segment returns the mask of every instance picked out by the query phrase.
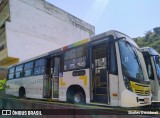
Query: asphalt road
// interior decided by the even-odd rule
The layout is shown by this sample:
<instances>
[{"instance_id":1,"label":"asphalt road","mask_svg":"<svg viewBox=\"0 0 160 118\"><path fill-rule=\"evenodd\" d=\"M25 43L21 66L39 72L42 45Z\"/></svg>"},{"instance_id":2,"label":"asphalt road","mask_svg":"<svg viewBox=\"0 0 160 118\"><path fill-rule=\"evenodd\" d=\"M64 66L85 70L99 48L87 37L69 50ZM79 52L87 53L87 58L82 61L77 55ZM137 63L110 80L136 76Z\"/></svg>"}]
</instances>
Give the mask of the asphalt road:
<instances>
[{"instance_id":1,"label":"asphalt road","mask_svg":"<svg viewBox=\"0 0 160 118\"><path fill-rule=\"evenodd\" d=\"M98 105L94 105L88 104L84 105L70 104L65 102L61 102L52 100L47 100L27 99L21 99L16 97L8 96L2 96L4 97L0 97L0 101L1 113L2 115L2 110L7 109L7 110L11 110L12 114L12 116L6 116L9 117L10 118L15 117L13 118L18 117L22 118L25 117L29 118L34 117L41 118L50 117L56 116L55 118L100 118L104 118L108 117L111 118L115 118L119 117L126 118L131 117L135 118L135 117L139 118L143 118L156 117L154 118L160 117L160 109L151 109L133 108L129 108L113 107ZM0 116L0 118L7 118L3 116L2 116ZM157 113L158 111L158 116L157 114L155 115L154 113ZM149 115L150 112L153 115ZM36 116L35 114L37 113L38 116ZM33 114L32 111L35 111ZM33 116L31 115L35 115Z\"/></svg>"}]
</instances>

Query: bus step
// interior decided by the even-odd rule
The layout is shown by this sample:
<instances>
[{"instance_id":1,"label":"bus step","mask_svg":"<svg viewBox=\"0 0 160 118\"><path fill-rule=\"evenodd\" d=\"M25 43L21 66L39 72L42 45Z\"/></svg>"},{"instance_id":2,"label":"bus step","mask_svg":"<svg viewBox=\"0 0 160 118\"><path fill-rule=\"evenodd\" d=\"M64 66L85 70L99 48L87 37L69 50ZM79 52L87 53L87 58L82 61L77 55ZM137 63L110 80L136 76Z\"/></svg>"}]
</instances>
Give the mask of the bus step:
<instances>
[{"instance_id":1,"label":"bus step","mask_svg":"<svg viewBox=\"0 0 160 118\"><path fill-rule=\"evenodd\" d=\"M107 93L106 88L107 87L99 87L97 88L96 89L96 94L106 94Z\"/></svg>"},{"instance_id":2,"label":"bus step","mask_svg":"<svg viewBox=\"0 0 160 118\"><path fill-rule=\"evenodd\" d=\"M100 102L104 103L107 102L107 95L105 94L95 94L94 97L94 101Z\"/></svg>"}]
</instances>

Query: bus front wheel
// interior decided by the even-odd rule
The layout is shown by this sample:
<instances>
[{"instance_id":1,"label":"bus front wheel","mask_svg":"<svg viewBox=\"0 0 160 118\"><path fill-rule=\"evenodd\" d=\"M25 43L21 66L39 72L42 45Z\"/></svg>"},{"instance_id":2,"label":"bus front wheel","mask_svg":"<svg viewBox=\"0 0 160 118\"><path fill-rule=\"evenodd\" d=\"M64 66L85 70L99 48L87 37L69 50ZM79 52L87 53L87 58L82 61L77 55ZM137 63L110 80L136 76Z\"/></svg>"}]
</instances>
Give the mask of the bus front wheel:
<instances>
[{"instance_id":1,"label":"bus front wheel","mask_svg":"<svg viewBox=\"0 0 160 118\"><path fill-rule=\"evenodd\" d=\"M73 99L73 103L78 104L84 104L85 102L85 98L83 93L81 92L76 92L75 94L74 92Z\"/></svg>"},{"instance_id":2,"label":"bus front wheel","mask_svg":"<svg viewBox=\"0 0 160 118\"><path fill-rule=\"evenodd\" d=\"M67 102L77 104L83 104L84 102L84 105L86 101L84 100L86 99L85 92L81 86L77 85L72 85L68 88L67 93L67 97L66 95L67 99Z\"/></svg>"}]
</instances>

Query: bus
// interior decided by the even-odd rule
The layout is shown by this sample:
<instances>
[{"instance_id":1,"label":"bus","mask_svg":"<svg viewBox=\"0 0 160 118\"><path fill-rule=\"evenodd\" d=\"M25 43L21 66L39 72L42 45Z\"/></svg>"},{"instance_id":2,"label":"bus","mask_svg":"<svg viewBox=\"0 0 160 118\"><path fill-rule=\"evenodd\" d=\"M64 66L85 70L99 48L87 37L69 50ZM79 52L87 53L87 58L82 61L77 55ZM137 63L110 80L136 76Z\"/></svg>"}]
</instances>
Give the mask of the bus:
<instances>
[{"instance_id":1,"label":"bus","mask_svg":"<svg viewBox=\"0 0 160 118\"><path fill-rule=\"evenodd\" d=\"M136 107L143 106L151 104L151 97L152 97L149 79L147 73L143 56L140 50L135 42L128 36L115 30L109 31L92 37L58 49L20 63L13 65L9 68L7 81L5 90L6 94L16 96L29 98L46 99L56 100L61 101L65 101L70 103L81 104L87 103L88 104L112 106L129 107Z\"/></svg>"},{"instance_id":2,"label":"bus","mask_svg":"<svg viewBox=\"0 0 160 118\"><path fill-rule=\"evenodd\" d=\"M143 47L145 48L141 48L142 54L143 54L146 65L146 67L148 74L151 85L151 89L153 98L153 101L152 101L155 105L155 102L158 106L158 102L160 106L160 54L154 49L150 47Z\"/></svg>"}]
</instances>

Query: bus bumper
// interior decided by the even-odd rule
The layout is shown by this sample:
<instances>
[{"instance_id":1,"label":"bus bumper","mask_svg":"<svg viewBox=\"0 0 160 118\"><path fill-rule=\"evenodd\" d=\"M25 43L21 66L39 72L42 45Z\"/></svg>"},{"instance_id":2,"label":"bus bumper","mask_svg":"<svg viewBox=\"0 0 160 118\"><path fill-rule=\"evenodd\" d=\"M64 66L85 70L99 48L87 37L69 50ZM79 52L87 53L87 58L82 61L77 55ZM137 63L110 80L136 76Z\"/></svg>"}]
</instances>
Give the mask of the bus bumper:
<instances>
[{"instance_id":1,"label":"bus bumper","mask_svg":"<svg viewBox=\"0 0 160 118\"><path fill-rule=\"evenodd\" d=\"M119 106L126 107L136 107L148 105L151 105L151 99L152 95L151 94L148 96L141 96L134 93L126 89L126 90L123 91L121 95L121 105Z\"/></svg>"}]
</instances>

